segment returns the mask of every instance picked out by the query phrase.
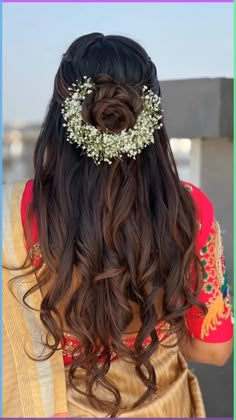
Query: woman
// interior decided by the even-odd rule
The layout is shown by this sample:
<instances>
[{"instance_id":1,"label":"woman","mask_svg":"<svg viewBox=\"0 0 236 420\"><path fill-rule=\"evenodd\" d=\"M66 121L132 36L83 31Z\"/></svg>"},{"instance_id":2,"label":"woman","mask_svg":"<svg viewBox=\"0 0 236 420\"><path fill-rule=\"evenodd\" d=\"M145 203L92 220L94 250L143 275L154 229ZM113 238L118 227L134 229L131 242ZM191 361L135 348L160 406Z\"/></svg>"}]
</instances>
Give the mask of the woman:
<instances>
[{"instance_id":1,"label":"woman","mask_svg":"<svg viewBox=\"0 0 236 420\"><path fill-rule=\"evenodd\" d=\"M232 317L225 272L219 225L215 219L213 206L204 193L193 185L180 181L163 122L159 84L155 66L141 46L127 38L93 33L77 39L64 55L55 78L53 95L35 150L35 175L33 180L4 187L4 266L3 296L4 314L4 417L205 417L205 412L197 380L188 369L185 359L222 366L230 356L232 348ZM21 267L17 272L11 267Z\"/></svg>"}]
</instances>

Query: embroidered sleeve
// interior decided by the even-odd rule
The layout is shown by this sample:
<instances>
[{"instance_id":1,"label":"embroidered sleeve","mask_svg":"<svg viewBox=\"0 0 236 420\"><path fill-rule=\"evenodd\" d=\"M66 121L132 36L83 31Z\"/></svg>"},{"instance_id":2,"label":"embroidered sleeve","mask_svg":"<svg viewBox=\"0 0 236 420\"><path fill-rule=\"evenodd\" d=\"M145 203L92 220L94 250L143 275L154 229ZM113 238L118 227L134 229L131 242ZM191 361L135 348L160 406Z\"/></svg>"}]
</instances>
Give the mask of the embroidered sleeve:
<instances>
[{"instance_id":1,"label":"embroidered sleeve","mask_svg":"<svg viewBox=\"0 0 236 420\"><path fill-rule=\"evenodd\" d=\"M203 268L203 286L198 298L202 302L206 304L208 311L205 316L197 307L193 306L186 314L186 323L189 331L192 336L206 342L213 343L225 342L231 339L233 335L233 321L232 310L230 301L229 290L223 252L220 228L218 222L214 220L209 237L205 246L201 248L199 255Z\"/></svg>"}]
</instances>

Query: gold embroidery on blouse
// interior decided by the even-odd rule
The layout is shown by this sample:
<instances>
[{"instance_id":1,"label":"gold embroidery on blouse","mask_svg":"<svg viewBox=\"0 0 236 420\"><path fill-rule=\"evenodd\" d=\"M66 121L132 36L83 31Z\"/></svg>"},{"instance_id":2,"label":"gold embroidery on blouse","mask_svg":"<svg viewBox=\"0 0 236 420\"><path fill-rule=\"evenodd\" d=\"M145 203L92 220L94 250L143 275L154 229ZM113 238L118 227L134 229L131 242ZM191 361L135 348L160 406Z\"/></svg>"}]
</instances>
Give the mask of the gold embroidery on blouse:
<instances>
[{"instance_id":1,"label":"gold embroidery on blouse","mask_svg":"<svg viewBox=\"0 0 236 420\"><path fill-rule=\"evenodd\" d=\"M193 190L192 186L188 185L189 184L184 184L184 187L187 191L192 192Z\"/></svg>"},{"instance_id":2,"label":"gold embroidery on blouse","mask_svg":"<svg viewBox=\"0 0 236 420\"><path fill-rule=\"evenodd\" d=\"M202 226L202 225L199 220L196 221L197 227L198 228L196 229L201 230Z\"/></svg>"}]
</instances>

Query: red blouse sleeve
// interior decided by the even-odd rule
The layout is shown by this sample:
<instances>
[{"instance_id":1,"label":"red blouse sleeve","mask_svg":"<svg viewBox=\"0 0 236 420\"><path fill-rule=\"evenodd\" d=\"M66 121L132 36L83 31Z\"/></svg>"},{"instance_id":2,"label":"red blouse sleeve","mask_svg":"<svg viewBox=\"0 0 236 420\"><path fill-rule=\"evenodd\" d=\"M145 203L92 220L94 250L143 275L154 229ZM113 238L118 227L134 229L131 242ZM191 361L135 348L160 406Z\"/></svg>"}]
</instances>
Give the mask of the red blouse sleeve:
<instances>
[{"instance_id":1,"label":"red blouse sleeve","mask_svg":"<svg viewBox=\"0 0 236 420\"><path fill-rule=\"evenodd\" d=\"M197 240L197 252L203 268L203 277L202 281L203 285L197 300L206 304L208 311L205 316L200 309L194 306L186 313L186 324L191 336L200 340L211 343L218 343L225 342L231 339L233 335L233 319L226 272L225 267L221 234L219 225L215 218L212 204L202 191L190 184L186 184L186 188L191 192L197 208L199 233Z\"/></svg>"}]
</instances>

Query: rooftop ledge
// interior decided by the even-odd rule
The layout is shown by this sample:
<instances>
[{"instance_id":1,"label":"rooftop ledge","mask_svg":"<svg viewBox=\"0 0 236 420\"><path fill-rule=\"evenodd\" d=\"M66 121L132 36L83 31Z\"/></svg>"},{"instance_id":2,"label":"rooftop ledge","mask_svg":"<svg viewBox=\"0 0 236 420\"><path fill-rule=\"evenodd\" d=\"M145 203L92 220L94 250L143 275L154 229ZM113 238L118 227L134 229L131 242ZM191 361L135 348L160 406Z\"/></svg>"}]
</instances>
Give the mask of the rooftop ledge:
<instances>
[{"instance_id":1,"label":"rooftop ledge","mask_svg":"<svg viewBox=\"0 0 236 420\"><path fill-rule=\"evenodd\" d=\"M174 80L160 82L162 97L162 101L164 112L164 119L169 137L182 138L220 138L224 137L233 138L233 79L227 78L200 78L198 79Z\"/></svg>"}]
</instances>

